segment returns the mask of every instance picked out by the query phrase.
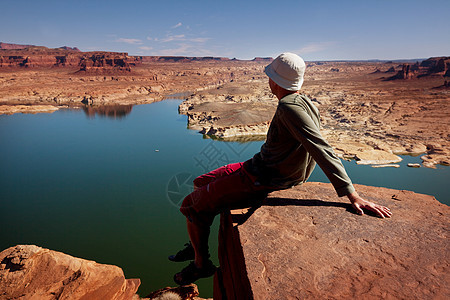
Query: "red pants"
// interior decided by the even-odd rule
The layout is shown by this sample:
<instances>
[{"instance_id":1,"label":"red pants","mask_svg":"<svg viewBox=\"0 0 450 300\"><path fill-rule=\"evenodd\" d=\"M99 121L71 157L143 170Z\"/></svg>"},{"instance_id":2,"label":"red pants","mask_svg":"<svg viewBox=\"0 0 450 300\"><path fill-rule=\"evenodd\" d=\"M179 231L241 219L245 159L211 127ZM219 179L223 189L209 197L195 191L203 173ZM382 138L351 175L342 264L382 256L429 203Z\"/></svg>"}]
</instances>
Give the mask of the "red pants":
<instances>
[{"instance_id":1,"label":"red pants","mask_svg":"<svg viewBox=\"0 0 450 300\"><path fill-rule=\"evenodd\" d=\"M210 226L215 216L223 210L241 207L247 207L256 201L262 201L273 189L266 186L255 185L256 178L245 170L245 163L235 163L224 166L198 177L194 181L195 191L184 198L180 211L192 222L198 225Z\"/></svg>"}]
</instances>

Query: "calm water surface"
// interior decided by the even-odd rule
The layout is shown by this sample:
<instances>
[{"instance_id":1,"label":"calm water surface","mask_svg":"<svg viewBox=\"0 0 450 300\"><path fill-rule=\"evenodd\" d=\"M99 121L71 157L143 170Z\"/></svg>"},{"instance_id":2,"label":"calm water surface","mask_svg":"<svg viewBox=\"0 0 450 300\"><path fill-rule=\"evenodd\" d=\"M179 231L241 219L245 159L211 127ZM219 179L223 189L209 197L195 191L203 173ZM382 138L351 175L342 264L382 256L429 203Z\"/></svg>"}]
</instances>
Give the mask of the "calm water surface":
<instances>
[{"instance_id":1,"label":"calm water surface","mask_svg":"<svg viewBox=\"0 0 450 300\"><path fill-rule=\"evenodd\" d=\"M172 276L187 264L168 262L167 256L178 250L187 240L184 217L178 211L179 200L191 189L191 180L206 171L229 162L244 161L258 151L262 142L239 143L224 142L205 139L194 131L186 129L186 117L176 113L180 100L167 100L162 102L125 108L121 113L114 109L97 113L90 110L63 110L50 114L0 116L0 250L18 244L33 244L102 263L118 265L123 269L127 278L140 277L142 282L139 292L142 297L154 290L173 285ZM450 205L450 191L447 187L450 177L450 167L439 167L435 170L423 168L415 169L406 167L407 162L421 162L418 157L405 157L400 169L388 168L379 169L357 165L353 162L343 162L354 183L410 190L433 195L442 202ZM212 278L198 281L201 297L212 297ZM212 255L217 264L217 217L210 243ZM315 169L311 181L328 181L319 169Z\"/></svg>"}]
</instances>

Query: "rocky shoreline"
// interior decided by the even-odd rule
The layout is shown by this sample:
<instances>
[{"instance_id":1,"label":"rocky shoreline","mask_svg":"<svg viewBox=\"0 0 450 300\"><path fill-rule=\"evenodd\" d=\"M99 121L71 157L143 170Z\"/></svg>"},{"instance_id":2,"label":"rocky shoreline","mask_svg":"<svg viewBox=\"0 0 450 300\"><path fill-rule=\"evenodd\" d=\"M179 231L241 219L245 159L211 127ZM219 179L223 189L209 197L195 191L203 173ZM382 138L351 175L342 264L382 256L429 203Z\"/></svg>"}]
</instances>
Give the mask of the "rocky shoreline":
<instances>
[{"instance_id":1,"label":"rocky shoreline","mask_svg":"<svg viewBox=\"0 0 450 300\"><path fill-rule=\"evenodd\" d=\"M398 155L420 155L425 167L434 168L437 164L450 165L450 143L448 138L450 130L450 89L441 87L443 77L435 76L395 80L386 77L387 71L392 72L395 64L337 62L331 63L309 64L302 92L309 96L320 110L322 122L322 133L334 148L337 154L344 159L355 159L359 164L382 165L396 163L402 160ZM180 105L179 112L188 115L188 127L197 130L201 133L226 140L231 140L248 135L265 136L278 101L270 93L266 80L252 80L245 82L232 82L215 89L195 93ZM380 68L387 69L381 73Z\"/></svg>"}]
</instances>

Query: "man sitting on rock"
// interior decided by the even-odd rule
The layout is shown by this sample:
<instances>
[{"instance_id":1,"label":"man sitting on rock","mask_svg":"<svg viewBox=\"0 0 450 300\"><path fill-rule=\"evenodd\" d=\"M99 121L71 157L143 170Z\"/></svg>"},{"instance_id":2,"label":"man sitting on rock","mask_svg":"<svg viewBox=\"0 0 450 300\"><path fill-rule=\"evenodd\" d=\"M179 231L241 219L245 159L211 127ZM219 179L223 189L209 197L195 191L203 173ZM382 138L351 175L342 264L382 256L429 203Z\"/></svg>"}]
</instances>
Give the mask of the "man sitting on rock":
<instances>
[{"instance_id":1,"label":"man sitting on rock","mask_svg":"<svg viewBox=\"0 0 450 300\"><path fill-rule=\"evenodd\" d=\"M362 215L364 208L383 218L392 216L389 208L362 199L355 190L341 162L325 139L320 135L320 119L319 112L308 97L299 93L303 80L306 66L302 58L293 53L283 53L264 69L269 79L269 85L272 92L280 101L268 131L266 141L259 152L251 159L245 162L230 164L200 176L194 180L194 191L185 198L180 209L187 219L187 228L191 243L186 244L186 248L168 258L173 261L182 261L193 260L188 266L174 276L175 283L182 285L191 283L200 278L212 276L215 271L215 267L209 258L208 240L211 225L215 216L224 210L241 205L250 199L261 201L272 191L284 189L301 184L307 180L317 163L333 185L339 197L347 196L356 212Z\"/></svg>"}]
</instances>

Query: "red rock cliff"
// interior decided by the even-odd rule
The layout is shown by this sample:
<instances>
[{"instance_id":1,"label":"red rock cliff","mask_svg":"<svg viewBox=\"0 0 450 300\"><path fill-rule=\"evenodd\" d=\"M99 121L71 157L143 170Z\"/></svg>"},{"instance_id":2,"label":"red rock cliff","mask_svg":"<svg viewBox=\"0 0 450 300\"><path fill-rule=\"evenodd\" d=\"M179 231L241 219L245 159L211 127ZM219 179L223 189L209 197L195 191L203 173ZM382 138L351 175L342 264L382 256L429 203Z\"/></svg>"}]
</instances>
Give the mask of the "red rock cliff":
<instances>
[{"instance_id":1,"label":"red rock cliff","mask_svg":"<svg viewBox=\"0 0 450 300\"><path fill-rule=\"evenodd\" d=\"M15 299L31 299L35 300L46 299L65 299L69 300L78 299L90 299L129 300L136 299L136 292L140 284L140 279L125 279L122 269L116 266L100 264L90 261L73 257L63 253L50 250L31 245L20 245L3 250L0 254L0 300Z\"/></svg>"}]
</instances>

